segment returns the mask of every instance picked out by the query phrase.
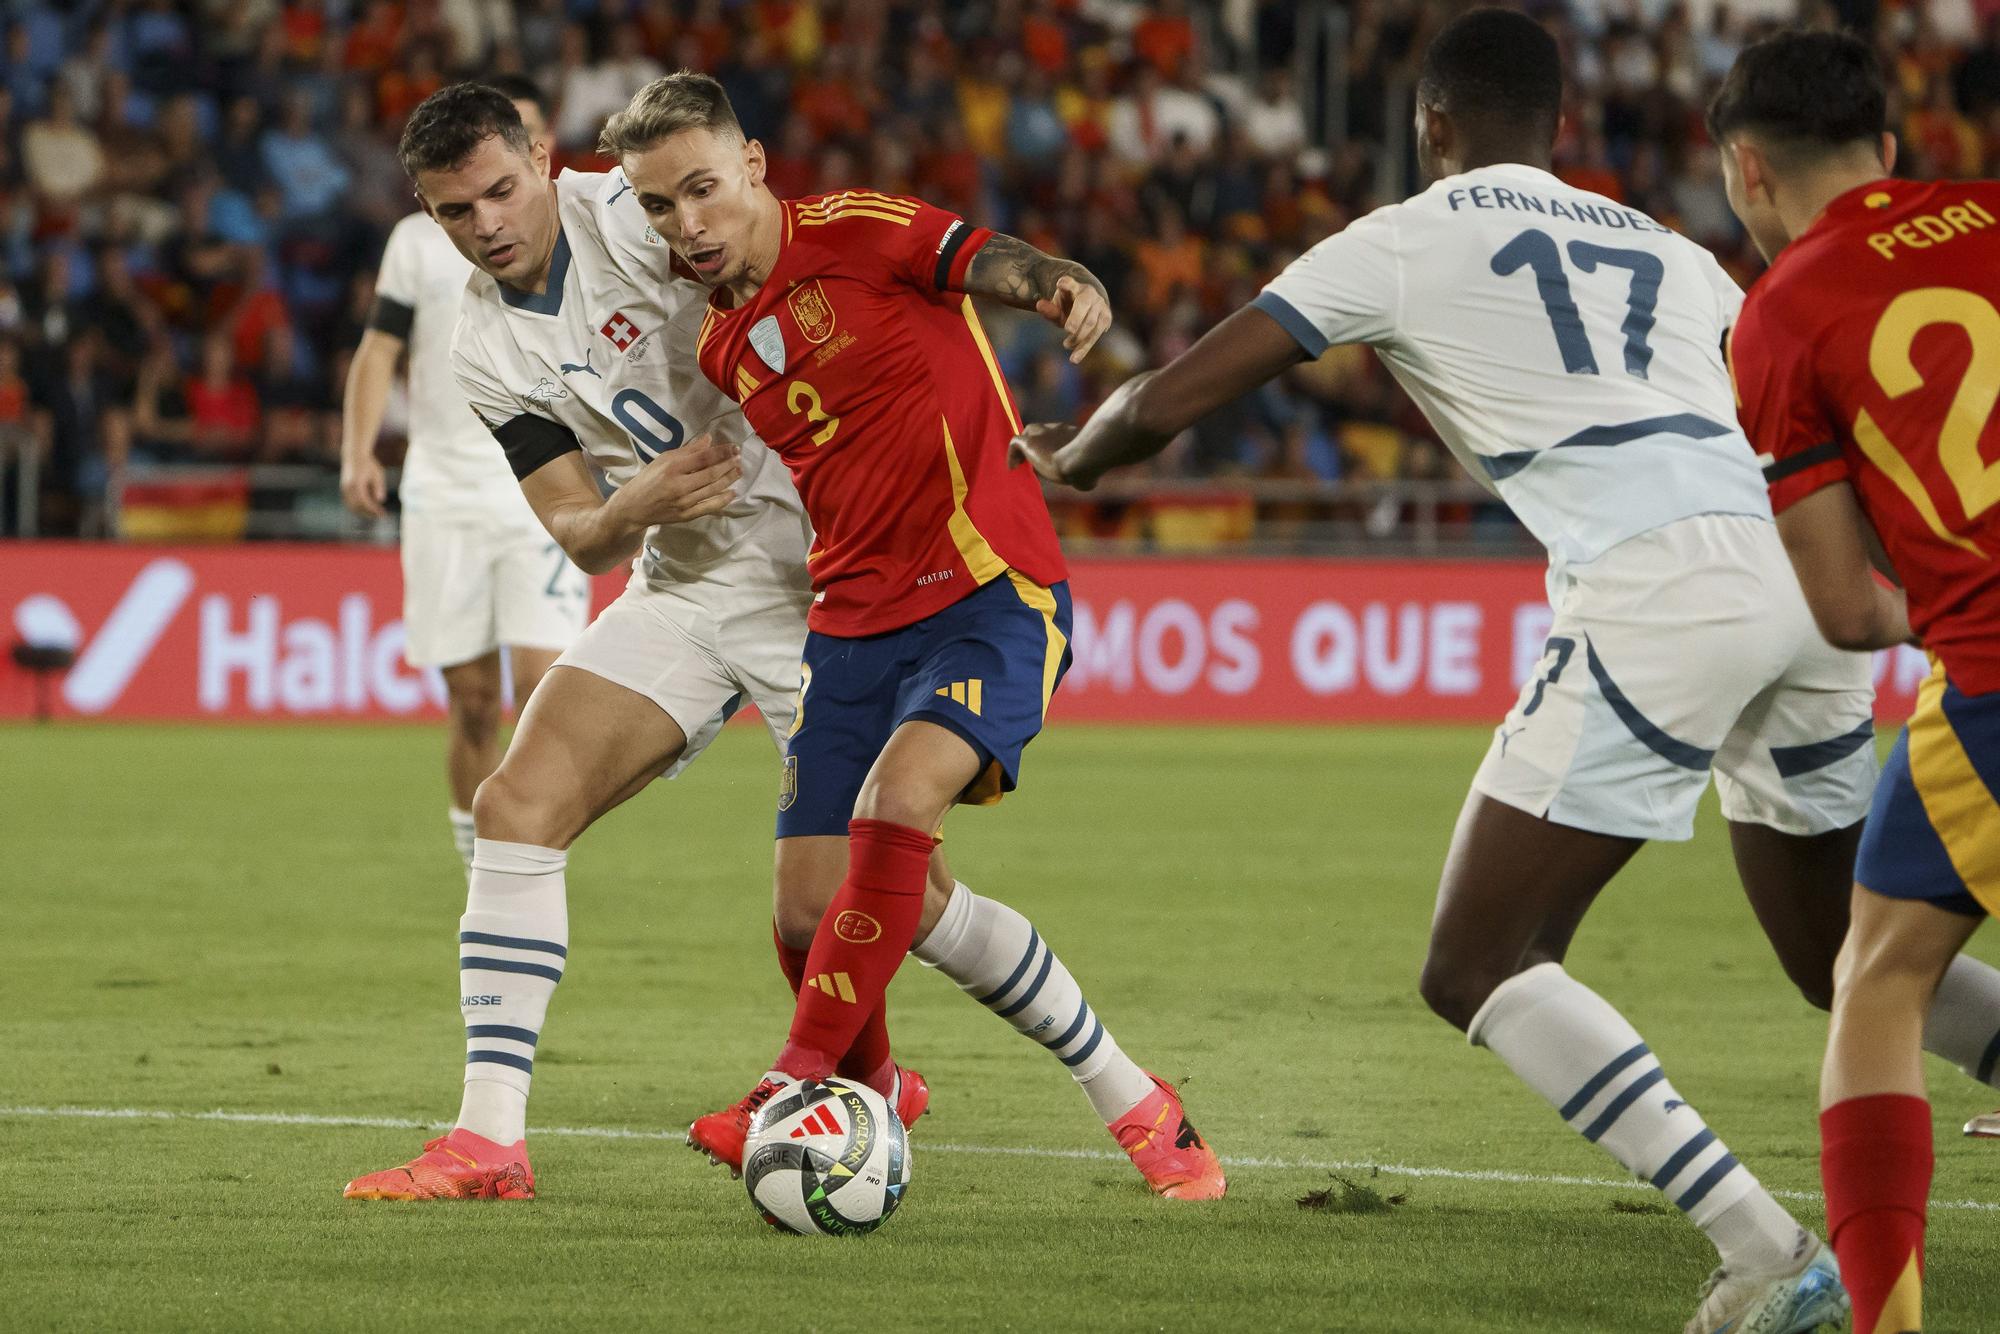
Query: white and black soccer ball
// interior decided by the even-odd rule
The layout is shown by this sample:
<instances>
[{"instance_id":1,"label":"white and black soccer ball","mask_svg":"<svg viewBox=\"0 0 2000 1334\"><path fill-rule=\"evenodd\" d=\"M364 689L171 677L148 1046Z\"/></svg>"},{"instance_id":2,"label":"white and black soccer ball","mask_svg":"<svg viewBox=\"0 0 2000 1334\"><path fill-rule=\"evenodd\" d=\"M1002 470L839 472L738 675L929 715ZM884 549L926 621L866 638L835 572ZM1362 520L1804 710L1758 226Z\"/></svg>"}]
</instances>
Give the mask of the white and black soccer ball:
<instances>
[{"instance_id":1,"label":"white and black soccer ball","mask_svg":"<svg viewBox=\"0 0 2000 1334\"><path fill-rule=\"evenodd\" d=\"M861 1236L880 1226L896 1210L910 1178L910 1159L904 1126L882 1096L866 1085L837 1078L794 1082L770 1098L753 1118L745 1149L743 1177L753 1204L771 1226L800 1235Z\"/></svg>"}]
</instances>

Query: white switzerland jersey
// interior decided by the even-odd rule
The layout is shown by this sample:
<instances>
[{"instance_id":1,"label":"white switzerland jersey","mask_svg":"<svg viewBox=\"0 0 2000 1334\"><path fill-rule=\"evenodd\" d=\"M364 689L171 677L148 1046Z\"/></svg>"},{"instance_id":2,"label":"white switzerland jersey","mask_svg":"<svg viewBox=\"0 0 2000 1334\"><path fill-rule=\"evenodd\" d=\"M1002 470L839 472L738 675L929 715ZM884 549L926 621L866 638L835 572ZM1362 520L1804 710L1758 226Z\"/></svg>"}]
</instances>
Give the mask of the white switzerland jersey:
<instances>
[{"instance_id":1,"label":"white switzerland jersey","mask_svg":"<svg viewBox=\"0 0 2000 1334\"><path fill-rule=\"evenodd\" d=\"M409 446L398 491L405 509L443 517L495 518L539 532L539 524L511 475L499 444L466 409L466 397L450 368L450 347L468 278L474 271L436 222L421 211L402 219L392 230L379 267L376 296L408 311Z\"/></svg>"},{"instance_id":2,"label":"white switzerland jersey","mask_svg":"<svg viewBox=\"0 0 2000 1334\"><path fill-rule=\"evenodd\" d=\"M463 293L463 315L453 342L452 365L475 412L492 428L521 476L577 445L614 490L656 456L704 433L741 446L743 474L734 504L719 515L689 523L662 525L648 531L642 567L649 583L682 587L806 586L805 563L810 530L788 472L752 431L738 408L701 374L694 340L706 309L707 289L671 273L671 252L649 226L621 172L601 174L564 170L556 181L560 227L546 291L536 296L501 287L491 276L476 270Z\"/></svg>"},{"instance_id":3,"label":"white switzerland jersey","mask_svg":"<svg viewBox=\"0 0 2000 1334\"><path fill-rule=\"evenodd\" d=\"M1638 212L1525 165L1487 166L1443 180L1406 202L1377 210L1315 246L1275 279L1255 301L1314 356L1331 343L1371 344L1465 467L1507 503L1560 564L1592 559L1623 540L1681 518L1709 512L1771 517L1755 455L1738 425L1721 343L1742 302L1742 292L1703 248Z\"/></svg>"}]
</instances>

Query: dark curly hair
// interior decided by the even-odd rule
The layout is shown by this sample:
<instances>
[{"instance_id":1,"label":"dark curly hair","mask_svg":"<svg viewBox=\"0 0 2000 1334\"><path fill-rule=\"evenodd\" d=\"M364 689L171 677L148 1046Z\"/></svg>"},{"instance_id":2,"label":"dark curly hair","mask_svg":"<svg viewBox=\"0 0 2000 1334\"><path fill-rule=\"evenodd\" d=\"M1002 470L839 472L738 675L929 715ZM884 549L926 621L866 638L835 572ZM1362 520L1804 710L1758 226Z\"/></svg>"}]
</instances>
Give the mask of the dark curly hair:
<instances>
[{"instance_id":1,"label":"dark curly hair","mask_svg":"<svg viewBox=\"0 0 2000 1334\"><path fill-rule=\"evenodd\" d=\"M413 182L422 172L448 170L466 160L485 141L498 135L509 148L525 156L532 145L519 113L508 93L479 82L463 82L444 87L421 102L409 117L398 146L398 157Z\"/></svg>"},{"instance_id":2,"label":"dark curly hair","mask_svg":"<svg viewBox=\"0 0 2000 1334\"><path fill-rule=\"evenodd\" d=\"M1827 31L1786 31L1751 44L1741 53L1707 111L1709 135L1718 143L1741 131L1757 136L1766 150L1796 155L1825 153L1863 142L1873 146L1887 128L1887 97L1884 77L1875 53L1867 43L1847 33Z\"/></svg>"}]
</instances>

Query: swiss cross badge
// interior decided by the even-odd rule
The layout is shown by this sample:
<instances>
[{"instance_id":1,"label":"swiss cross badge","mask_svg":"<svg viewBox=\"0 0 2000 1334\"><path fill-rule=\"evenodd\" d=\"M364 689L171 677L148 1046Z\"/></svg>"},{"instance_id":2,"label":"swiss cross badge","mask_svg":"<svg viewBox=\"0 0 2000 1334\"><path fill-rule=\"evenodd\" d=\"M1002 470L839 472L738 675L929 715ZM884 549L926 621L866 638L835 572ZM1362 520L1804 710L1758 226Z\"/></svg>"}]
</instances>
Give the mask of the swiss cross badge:
<instances>
[{"instance_id":1,"label":"swiss cross badge","mask_svg":"<svg viewBox=\"0 0 2000 1334\"><path fill-rule=\"evenodd\" d=\"M624 351L640 337L640 331L635 323L621 312L615 312L607 322L602 326L601 331L612 343L617 350Z\"/></svg>"}]
</instances>

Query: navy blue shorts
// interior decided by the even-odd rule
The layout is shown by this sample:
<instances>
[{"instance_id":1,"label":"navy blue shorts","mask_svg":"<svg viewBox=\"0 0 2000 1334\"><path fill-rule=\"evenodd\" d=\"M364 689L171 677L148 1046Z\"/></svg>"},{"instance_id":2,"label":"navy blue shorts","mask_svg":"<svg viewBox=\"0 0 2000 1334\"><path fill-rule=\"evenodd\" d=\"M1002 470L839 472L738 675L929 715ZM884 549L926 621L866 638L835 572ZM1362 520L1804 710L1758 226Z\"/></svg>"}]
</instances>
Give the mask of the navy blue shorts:
<instances>
[{"instance_id":1,"label":"navy blue shorts","mask_svg":"<svg viewBox=\"0 0 2000 1334\"><path fill-rule=\"evenodd\" d=\"M844 835L865 778L897 727L916 718L949 728L979 754L983 772L959 799L967 804L990 804L1017 786L1022 751L1041 729L1049 700L1071 661L1072 605L1066 581L1046 588L1011 570L957 603L909 627L859 639L809 633L805 647L799 710L789 739L778 808L777 838Z\"/></svg>"},{"instance_id":2,"label":"navy blue shorts","mask_svg":"<svg viewBox=\"0 0 2000 1334\"><path fill-rule=\"evenodd\" d=\"M1926 901L1946 910L1974 916L2000 911L2000 806L1993 795L2000 790L2000 694L1967 696L1947 682L1940 664L1920 689L1916 709L1883 768L1857 856L1855 879L1864 887L1885 897Z\"/></svg>"}]
</instances>

